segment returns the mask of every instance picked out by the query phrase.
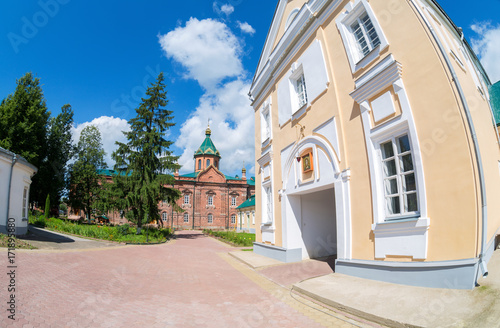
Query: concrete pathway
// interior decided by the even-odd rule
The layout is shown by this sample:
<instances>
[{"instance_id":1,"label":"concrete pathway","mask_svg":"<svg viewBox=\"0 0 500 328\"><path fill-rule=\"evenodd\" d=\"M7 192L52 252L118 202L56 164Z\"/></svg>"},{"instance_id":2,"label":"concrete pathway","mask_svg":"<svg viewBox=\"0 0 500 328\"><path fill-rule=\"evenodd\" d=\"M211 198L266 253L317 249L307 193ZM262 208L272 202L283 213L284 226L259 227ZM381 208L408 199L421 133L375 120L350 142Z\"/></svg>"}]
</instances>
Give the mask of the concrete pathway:
<instances>
[{"instance_id":1,"label":"concrete pathway","mask_svg":"<svg viewBox=\"0 0 500 328\"><path fill-rule=\"evenodd\" d=\"M369 323L360 323L347 316L343 316L319 306L307 299L291 294L289 290L276 284L227 254L235 249L197 232L179 232L175 241L163 245L105 247L81 249L37 250L15 250L16 263L14 283L6 273L0 275L0 300L5 308L9 299L7 292L8 284L15 284L15 321L8 319L9 313L3 310L0 319L0 327L246 327L372 327ZM8 272L8 254L4 248L0 253L0 265ZM67 246L73 243L60 243Z\"/></svg>"},{"instance_id":2,"label":"concrete pathway","mask_svg":"<svg viewBox=\"0 0 500 328\"><path fill-rule=\"evenodd\" d=\"M293 287L294 291L301 293L330 306L381 324L393 327L472 327L491 328L500 327L500 251L497 250L488 264L489 276L478 281L480 285L473 290L437 289L406 286L375 281L334 273L297 283Z\"/></svg>"}]
</instances>

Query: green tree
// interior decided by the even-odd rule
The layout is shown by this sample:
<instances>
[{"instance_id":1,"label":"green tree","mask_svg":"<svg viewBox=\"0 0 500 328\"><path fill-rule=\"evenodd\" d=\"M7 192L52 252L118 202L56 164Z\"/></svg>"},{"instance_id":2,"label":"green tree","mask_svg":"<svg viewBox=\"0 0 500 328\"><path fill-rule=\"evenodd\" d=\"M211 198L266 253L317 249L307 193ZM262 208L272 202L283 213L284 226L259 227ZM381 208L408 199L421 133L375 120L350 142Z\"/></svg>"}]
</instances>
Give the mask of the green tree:
<instances>
[{"instance_id":1,"label":"green tree","mask_svg":"<svg viewBox=\"0 0 500 328\"><path fill-rule=\"evenodd\" d=\"M121 173L114 177L114 184L116 188L121 188L121 197L124 201L122 209L130 220L137 224L139 233L143 224L156 220L161 222L158 205L162 199L172 204L180 197L180 191L167 187L175 182L173 175L165 174L179 168L177 161L178 157L173 156L169 148L173 143L164 138L165 134L170 127L174 126L172 112L164 109L168 102L165 89L163 73L160 73L156 81L146 90L146 98L141 98L141 103L136 110L136 117L129 120L131 132L124 132L128 143L116 143L119 147L112 155L116 163L115 169ZM115 193L115 197L120 194Z\"/></svg>"},{"instance_id":2,"label":"green tree","mask_svg":"<svg viewBox=\"0 0 500 328\"><path fill-rule=\"evenodd\" d=\"M23 157L29 162L39 168L40 168L47 151L47 132L50 113L47 108L39 78L35 78L33 74L29 72L15 82L17 85L14 93L8 96L0 103L0 146L9 150ZM46 195L38 193L44 183L39 175L35 175L32 182L30 199L43 205Z\"/></svg>"},{"instance_id":3,"label":"green tree","mask_svg":"<svg viewBox=\"0 0 500 328\"><path fill-rule=\"evenodd\" d=\"M97 126L89 125L82 130L76 150L76 159L74 164L70 165L69 170L69 201L72 207L76 209L82 209L90 223L90 216L93 209L100 205L103 194L103 186L105 183L105 178L98 171L107 167L105 160L105 152L102 145L101 136Z\"/></svg>"},{"instance_id":4,"label":"green tree","mask_svg":"<svg viewBox=\"0 0 500 328\"><path fill-rule=\"evenodd\" d=\"M46 155L37 174L44 183L40 187L38 192L42 195L50 194L54 207L56 207L60 201L67 183L68 176L67 173L67 164L74 153L74 146L72 142L72 134L71 130L74 122L73 118L74 114L70 104L66 104L61 108L61 113L54 117L50 118L49 123L47 142L47 148Z\"/></svg>"}]
</instances>

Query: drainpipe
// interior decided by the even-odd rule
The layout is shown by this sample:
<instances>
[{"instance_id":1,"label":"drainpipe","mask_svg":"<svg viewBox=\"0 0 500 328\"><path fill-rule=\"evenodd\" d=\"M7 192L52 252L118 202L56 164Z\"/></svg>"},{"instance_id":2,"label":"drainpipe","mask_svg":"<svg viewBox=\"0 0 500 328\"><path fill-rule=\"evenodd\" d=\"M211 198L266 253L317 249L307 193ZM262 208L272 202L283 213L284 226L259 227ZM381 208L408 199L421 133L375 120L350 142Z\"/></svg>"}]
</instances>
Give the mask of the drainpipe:
<instances>
[{"instance_id":1,"label":"drainpipe","mask_svg":"<svg viewBox=\"0 0 500 328\"><path fill-rule=\"evenodd\" d=\"M18 155L14 154L12 159L12 163L10 173L8 188L7 195L6 217L6 221L5 222L6 227L7 229L8 219L9 221L10 208L11 190L12 178L14 166L16 164L17 160L17 156Z\"/></svg>"},{"instance_id":2,"label":"drainpipe","mask_svg":"<svg viewBox=\"0 0 500 328\"><path fill-rule=\"evenodd\" d=\"M466 115L468 125L471 133L471 137L473 141L474 149L479 178L481 199L482 215L482 230L481 251L478 257L479 261L478 271L480 268L485 278L488 274L488 269L484 257L486 250L487 226L487 205L485 183L484 172L480 150L470 110L467 103L465 95L456 75L455 71L441 42L437 36L435 31L424 16L417 4L412 0L410 0L423 21L430 31L432 36L436 43L442 55L451 74L452 80L455 84ZM477 271L476 280L479 273Z\"/></svg>"}]
</instances>

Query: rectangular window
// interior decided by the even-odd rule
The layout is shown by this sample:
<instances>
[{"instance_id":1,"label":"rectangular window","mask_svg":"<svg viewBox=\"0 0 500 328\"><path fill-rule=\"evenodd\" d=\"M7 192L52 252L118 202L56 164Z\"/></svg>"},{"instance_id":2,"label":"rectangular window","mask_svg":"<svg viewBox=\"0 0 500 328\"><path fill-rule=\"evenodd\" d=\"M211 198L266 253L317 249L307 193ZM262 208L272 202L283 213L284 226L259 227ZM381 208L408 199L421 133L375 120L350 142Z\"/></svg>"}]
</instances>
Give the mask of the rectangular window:
<instances>
[{"instance_id":1,"label":"rectangular window","mask_svg":"<svg viewBox=\"0 0 500 328\"><path fill-rule=\"evenodd\" d=\"M265 214L265 220L264 222L268 223L272 223L273 212L273 208L272 195L271 187L267 187L265 188L266 204L265 211L264 216Z\"/></svg>"},{"instance_id":2,"label":"rectangular window","mask_svg":"<svg viewBox=\"0 0 500 328\"><path fill-rule=\"evenodd\" d=\"M301 74L295 81L296 92L298 99L298 108L300 108L307 104L307 94L305 80L304 74Z\"/></svg>"},{"instance_id":3,"label":"rectangular window","mask_svg":"<svg viewBox=\"0 0 500 328\"><path fill-rule=\"evenodd\" d=\"M22 219L27 219L27 215L28 201L28 188L24 188L23 194L22 211Z\"/></svg>"},{"instance_id":4,"label":"rectangular window","mask_svg":"<svg viewBox=\"0 0 500 328\"><path fill-rule=\"evenodd\" d=\"M388 219L400 217L406 215L417 214L418 210L418 202L416 180L411 147L408 135L404 135L385 142L380 145L382 158L382 163L384 182L384 189L386 208L386 214Z\"/></svg>"},{"instance_id":5,"label":"rectangular window","mask_svg":"<svg viewBox=\"0 0 500 328\"><path fill-rule=\"evenodd\" d=\"M185 223L189 223L189 214L188 213L184 213L184 218L183 216L184 222Z\"/></svg>"},{"instance_id":6,"label":"rectangular window","mask_svg":"<svg viewBox=\"0 0 500 328\"><path fill-rule=\"evenodd\" d=\"M265 139L269 139L271 137L270 124L270 113L268 112L264 114L265 132Z\"/></svg>"},{"instance_id":7,"label":"rectangular window","mask_svg":"<svg viewBox=\"0 0 500 328\"><path fill-rule=\"evenodd\" d=\"M214 196L210 195L208 197L208 205L212 206L213 204L213 197Z\"/></svg>"},{"instance_id":8,"label":"rectangular window","mask_svg":"<svg viewBox=\"0 0 500 328\"><path fill-rule=\"evenodd\" d=\"M189 204L190 199L190 195L189 194L185 194L184 197L184 204Z\"/></svg>"},{"instance_id":9,"label":"rectangular window","mask_svg":"<svg viewBox=\"0 0 500 328\"><path fill-rule=\"evenodd\" d=\"M212 214L208 214L207 219L208 219L208 223L213 223L213 218Z\"/></svg>"},{"instance_id":10,"label":"rectangular window","mask_svg":"<svg viewBox=\"0 0 500 328\"><path fill-rule=\"evenodd\" d=\"M233 214L231 216L231 224L235 224L236 222L236 216L237 215Z\"/></svg>"},{"instance_id":11,"label":"rectangular window","mask_svg":"<svg viewBox=\"0 0 500 328\"><path fill-rule=\"evenodd\" d=\"M357 44L358 49L362 58L375 48L381 43L376 31L367 13L364 14L357 18L356 18L355 22L351 24L351 28L352 32Z\"/></svg>"},{"instance_id":12,"label":"rectangular window","mask_svg":"<svg viewBox=\"0 0 500 328\"><path fill-rule=\"evenodd\" d=\"M162 215L162 219L163 221L167 221L168 220L168 216L167 212L163 212Z\"/></svg>"},{"instance_id":13,"label":"rectangular window","mask_svg":"<svg viewBox=\"0 0 500 328\"><path fill-rule=\"evenodd\" d=\"M234 197L231 197L231 206L236 206L236 197L232 196Z\"/></svg>"}]
</instances>

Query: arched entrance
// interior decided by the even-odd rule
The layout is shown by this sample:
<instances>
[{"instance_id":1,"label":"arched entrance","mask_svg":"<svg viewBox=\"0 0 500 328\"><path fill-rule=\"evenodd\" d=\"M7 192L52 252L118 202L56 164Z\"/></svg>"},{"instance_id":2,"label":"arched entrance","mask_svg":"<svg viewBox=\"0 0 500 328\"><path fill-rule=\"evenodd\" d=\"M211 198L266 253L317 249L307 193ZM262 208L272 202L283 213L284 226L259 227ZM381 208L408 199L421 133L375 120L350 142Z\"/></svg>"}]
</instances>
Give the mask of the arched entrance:
<instances>
[{"instance_id":1,"label":"arched entrance","mask_svg":"<svg viewBox=\"0 0 500 328\"><path fill-rule=\"evenodd\" d=\"M301 259L315 258L336 255L338 259L351 259L351 233L349 187L349 169L340 173L338 157L333 149L326 140L319 136L310 136L284 150L281 155L284 161L283 174L283 188L280 192L282 198L283 228L283 246L289 250L300 250Z\"/></svg>"}]
</instances>

